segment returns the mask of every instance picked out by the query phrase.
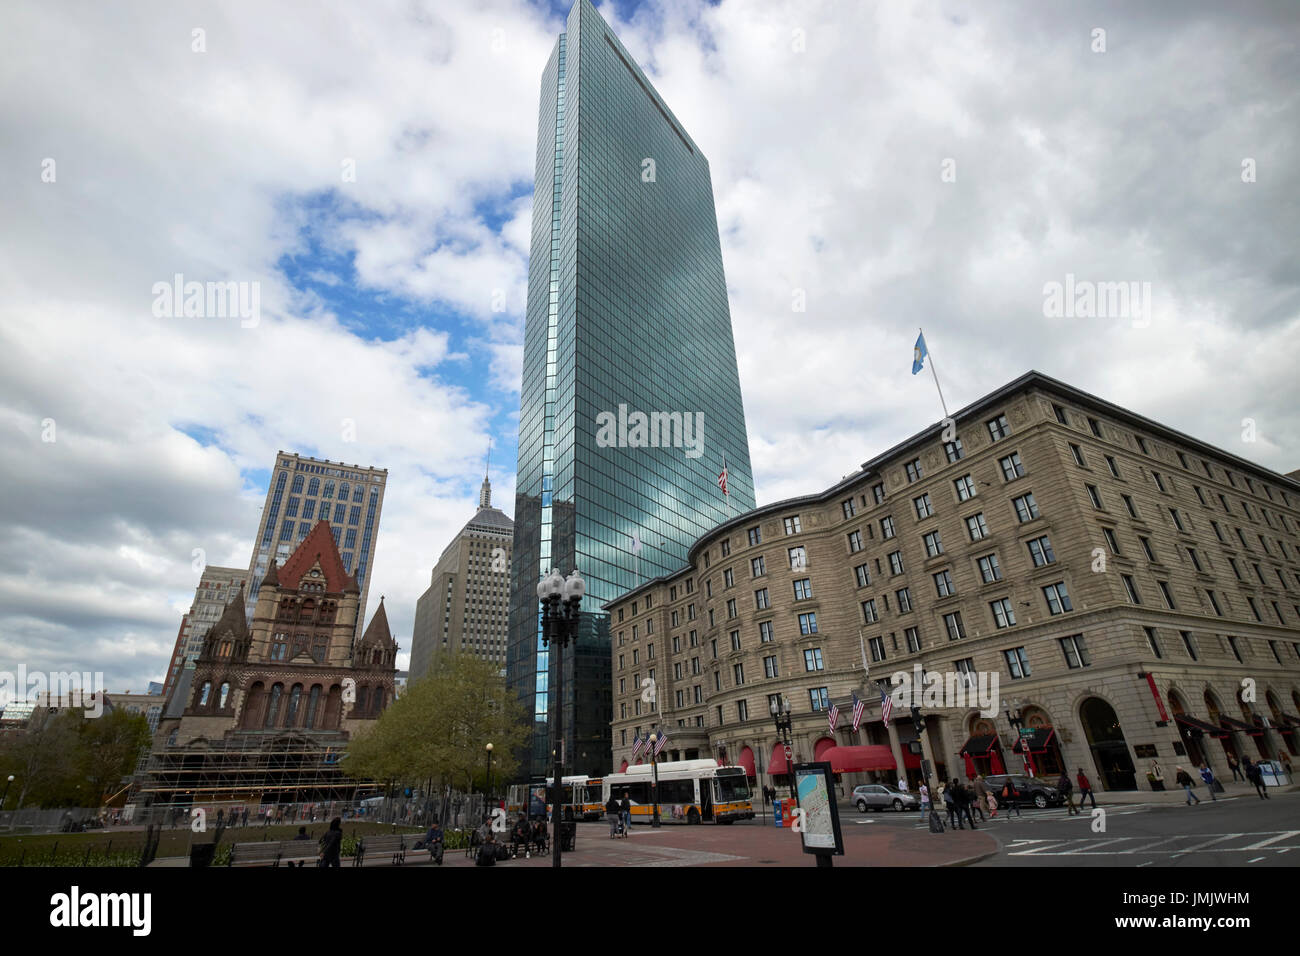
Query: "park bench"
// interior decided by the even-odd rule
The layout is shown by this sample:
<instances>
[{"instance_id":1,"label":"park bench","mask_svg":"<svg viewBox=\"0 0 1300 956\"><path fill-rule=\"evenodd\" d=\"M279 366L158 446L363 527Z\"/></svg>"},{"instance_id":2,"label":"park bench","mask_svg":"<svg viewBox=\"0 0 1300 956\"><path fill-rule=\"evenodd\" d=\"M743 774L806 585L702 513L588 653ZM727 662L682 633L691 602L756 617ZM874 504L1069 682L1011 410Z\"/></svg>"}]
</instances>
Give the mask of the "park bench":
<instances>
[{"instance_id":1,"label":"park bench","mask_svg":"<svg viewBox=\"0 0 1300 956\"><path fill-rule=\"evenodd\" d=\"M229 866L267 866L277 867L282 863L316 862L319 852L316 841L310 840L286 840L237 843L233 846Z\"/></svg>"},{"instance_id":2,"label":"park bench","mask_svg":"<svg viewBox=\"0 0 1300 956\"><path fill-rule=\"evenodd\" d=\"M364 857L368 854L374 854L378 855L391 854L391 864L400 865L404 863L406 850L404 836L398 835L381 835L365 837L359 842L354 863L355 867L364 865Z\"/></svg>"}]
</instances>

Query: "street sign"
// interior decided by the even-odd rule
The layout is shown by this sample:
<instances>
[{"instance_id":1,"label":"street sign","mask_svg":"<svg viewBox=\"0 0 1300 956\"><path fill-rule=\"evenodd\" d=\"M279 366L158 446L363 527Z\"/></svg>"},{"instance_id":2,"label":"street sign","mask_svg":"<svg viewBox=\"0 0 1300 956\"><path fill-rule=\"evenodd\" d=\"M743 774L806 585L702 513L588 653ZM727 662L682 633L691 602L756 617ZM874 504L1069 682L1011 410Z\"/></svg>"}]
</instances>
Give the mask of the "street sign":
<instances>
[{"instance_id":1,"label":"street sign","mask_svg":"<svg viewBox=\"0 0 1300 956\"><path fill-rule=\"evenodd\" d=\"M784 748L784 755L788 763L792 758L792 747L787 744Z\"/></svg>"},{"instance_id":2,"label":"street sign","mask_svg":"<svg viewBox=\"0 0 1300 956\"><path fill-rule=\"evenodd\" d=\"M1021 728L1019 732L1019 736L1023 738L1026 737L1030 737L1034 736L1035 732L1035 728Z\"/></svg>"}]
</instances>

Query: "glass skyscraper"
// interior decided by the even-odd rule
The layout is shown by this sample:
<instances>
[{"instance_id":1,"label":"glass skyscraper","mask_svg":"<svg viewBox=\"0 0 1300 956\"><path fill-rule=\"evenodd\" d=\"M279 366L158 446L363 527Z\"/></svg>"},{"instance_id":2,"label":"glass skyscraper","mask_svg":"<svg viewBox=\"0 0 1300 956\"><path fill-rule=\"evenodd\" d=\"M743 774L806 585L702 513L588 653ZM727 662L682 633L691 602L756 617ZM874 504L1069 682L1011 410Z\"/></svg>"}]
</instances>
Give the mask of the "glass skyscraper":
<instances>
[{"instance_id":1,"label":"glass skyscraper","mask_svg":"<svg viewBox=\"0 0 1300 956\"><path fill-rule=\"evenodd\" d=\"M755 504L746 430L708 161L589 1L577 0L542 75L523 371L507 673L509 682L535 721L528 773L549 772L548 690L556 677L540 638L536 583L548 569L580 570L589 588L577 642L564 653L564 736L567 773L610 772L611 635L603 604L638 583L686 565L686 547L708 529ZM718 485L726 461L730 505ZM645 644L667 636L645 635Z\"/></svg>"}]
</instances>

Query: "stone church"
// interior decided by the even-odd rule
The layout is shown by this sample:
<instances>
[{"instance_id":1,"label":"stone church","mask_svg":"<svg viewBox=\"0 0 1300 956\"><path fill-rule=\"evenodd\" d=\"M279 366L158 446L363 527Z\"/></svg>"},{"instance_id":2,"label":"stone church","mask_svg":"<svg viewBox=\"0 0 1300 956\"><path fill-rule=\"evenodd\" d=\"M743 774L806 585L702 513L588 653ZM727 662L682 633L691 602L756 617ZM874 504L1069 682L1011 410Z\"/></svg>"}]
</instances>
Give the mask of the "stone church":
<instances>
[{"instance_id":1,"label":"stone church","mask_svg":"<svg viewBox=\"0 0 1300 956\"><path fill-rule=\"evenodd\" d=\"M397 645L391 636L382 600L359 641L354 640L361 589L344 568L329 522L320 521L281 566L272 562L263 580L249 625L242 591L209 632L198 660L184 670L161 721L145 779L136 796L143 803L177 804L330 802L350 799L358 791L358 782L342 775L338 762L350 738L367 730L394 699Z\"/></svg>"}]
</instances>

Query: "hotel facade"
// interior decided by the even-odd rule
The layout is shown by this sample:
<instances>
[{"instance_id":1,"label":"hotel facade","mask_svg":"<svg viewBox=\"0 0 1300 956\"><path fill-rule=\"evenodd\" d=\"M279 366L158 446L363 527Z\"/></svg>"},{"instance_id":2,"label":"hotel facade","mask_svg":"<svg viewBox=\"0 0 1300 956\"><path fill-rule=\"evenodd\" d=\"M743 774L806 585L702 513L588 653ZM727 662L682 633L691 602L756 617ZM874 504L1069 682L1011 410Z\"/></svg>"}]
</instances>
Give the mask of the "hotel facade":
<instances>
[{"instance_id":1,"label":"hotel facade","mask_svg":"<svg viewBox=\"0 0 1300 956\"><path fill-rule=\"evenodd\" d=\"M938 779L1027 770L1045 778L1082 768L1102 790L1152 789L1154 776L1172 782L1174 765L1207 764L1226 778L1228 754L1259 759L1297 753L1300 702L1300 483L1033 371L880 455L824 492L763 506L719 525L693 543L685 568L635 587L608 604L613 645L613 768L632 763L635 738L656 727L670 735L661 759L709 757L745 767L757 785L786 782L787 760L771 711L783 697L791 704L793 761L828 760L846 785L903 778L915 789L925 759ZM999 688L991 707L966 701L921 707L920 739L906 701L884 725L881 696L895 674L919 671L961 686ZM852 730L854 695L866 704L859 730Z\"/></svg>"}]
</instances>

